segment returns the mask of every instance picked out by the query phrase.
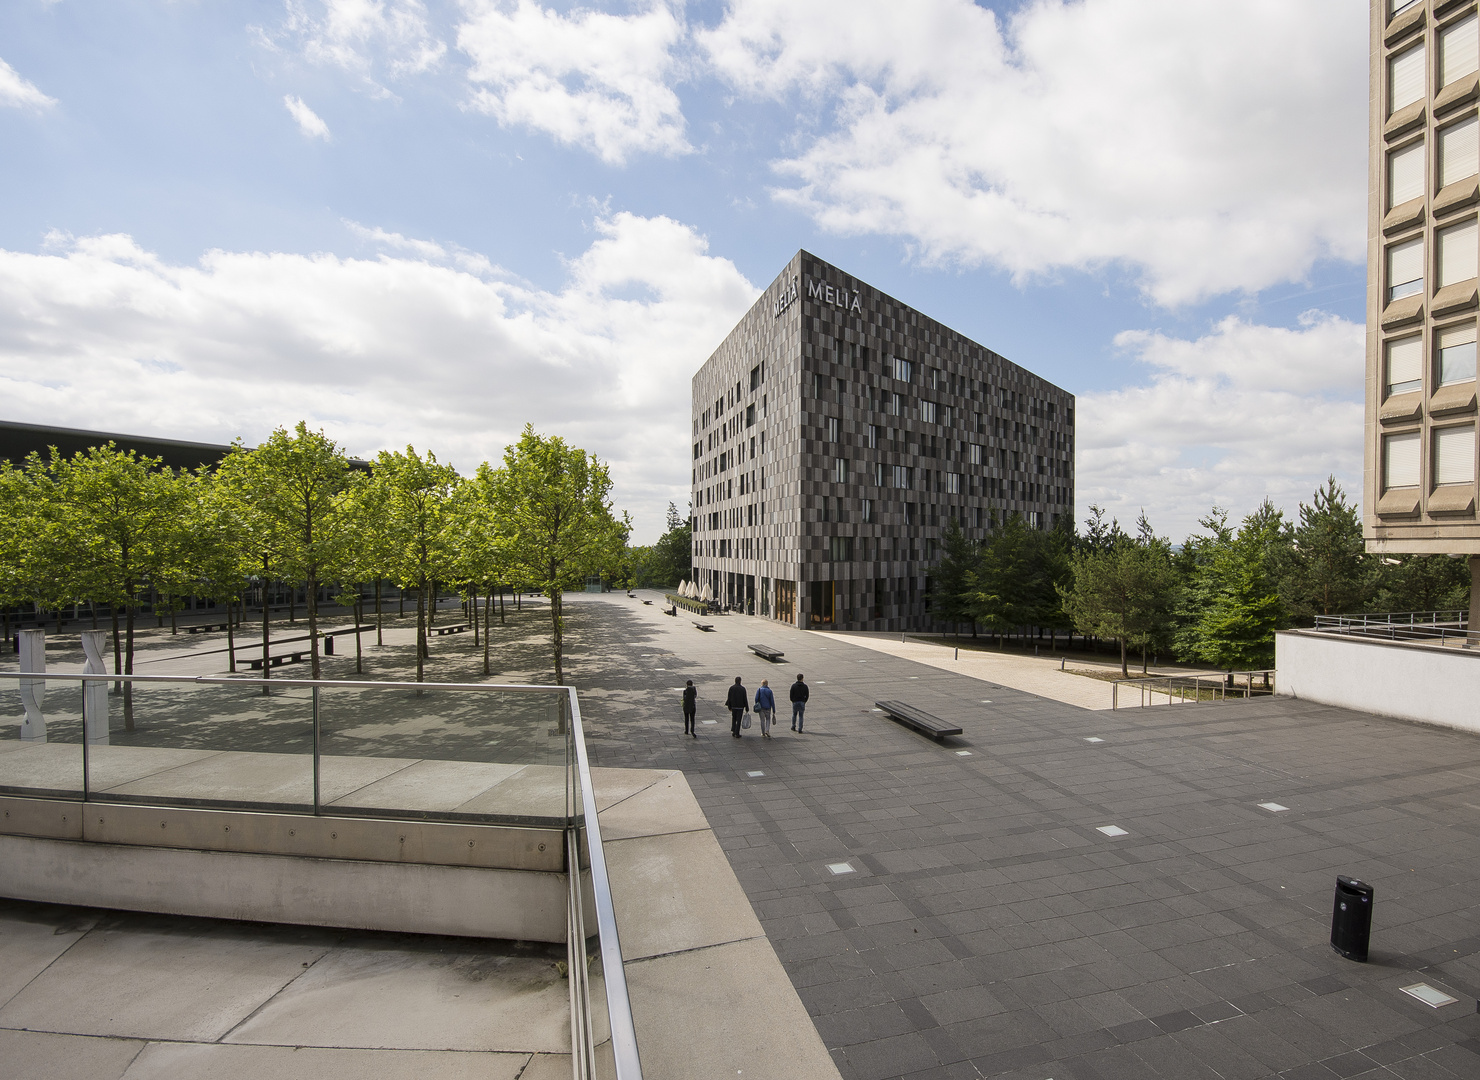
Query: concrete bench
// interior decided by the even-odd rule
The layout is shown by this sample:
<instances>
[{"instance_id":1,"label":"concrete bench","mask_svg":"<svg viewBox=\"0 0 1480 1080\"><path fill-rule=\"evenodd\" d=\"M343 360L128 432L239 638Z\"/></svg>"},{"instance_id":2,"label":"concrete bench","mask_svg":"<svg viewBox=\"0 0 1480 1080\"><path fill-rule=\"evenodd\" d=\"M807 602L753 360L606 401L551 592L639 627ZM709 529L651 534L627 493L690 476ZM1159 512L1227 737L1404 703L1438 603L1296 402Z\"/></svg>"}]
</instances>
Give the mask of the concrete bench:
<instances>
[{"instance_id":1,"label":"concrete bench","mask_svg":"<svg viewBox=\"0 0 1480 1080\"><path fill-rule=\"evenodd\" d=\"M642 600L642 604L648 606L652 605L653 601L649 600Z\"/></svg>"},{"instance_id":2,"label":"concrete bench","mask_svg":"<svg viewBox=\"0 0 1480 1080\"><path fill-rule=\"evenodd\" d=\"M469 630L470 626L467 623L447 626L434 626L430 628L432 633L438 636L461 633Z\"/></svg>"},{"instance_id":3,"label":"concrete bench","mask_svg":"<svg viewBox=\"0 0 1480 1080\"><path fill-rule=\"evenodd\" d=\"M938 740L946 736L962 734L962 728L954 726L927 712L897 701L879 701L874 705L893 719Z\"/></svg>"},{"instance_id":4,"label":"concrete bench","mask_svg":"<svg viewBox=\"0 0 1480 1080\"><path fill-rule=\"evenodd\" d=\"M702 622L694 620L693 625L701 631L708 632L714 632L714 627L712 623Z\"/></svg>"},{"instance_id":5,"label":"concrete bench","mask_svg":"<svg viewBox=\"0 0 1480 1080\"><path fill-rule=\"evenodd\" d=\"M760 657L774 663L780 662L784 656L784 651L768 646L759 644L751 644L746 647Z\"/></svg>"},{"instance_id":6,"label":"concrete bench","mask_svg":"<svg viewBox=\"0 0 1480 1080\"><path fill-rule=\"evenodd\" d=\"M186 626L188 634L205 633L216 631L225 631L229 628L225 622L221 623L201 624Z\"/></svg>"},{"instance_id":7,"label":"concrete bench","mask_svg":"<svg viewBox=\"0 0 1480 1080\"><path fill-rule=\"evenodd\" d=\"M301 650L284 654L272 655L268 657L270 668L276 668L288 663L296 663L301 662L307 653ZM248 667L252 670L262 670L263 660L261 656L248 660Z\"/></svg>"}]
</instances>

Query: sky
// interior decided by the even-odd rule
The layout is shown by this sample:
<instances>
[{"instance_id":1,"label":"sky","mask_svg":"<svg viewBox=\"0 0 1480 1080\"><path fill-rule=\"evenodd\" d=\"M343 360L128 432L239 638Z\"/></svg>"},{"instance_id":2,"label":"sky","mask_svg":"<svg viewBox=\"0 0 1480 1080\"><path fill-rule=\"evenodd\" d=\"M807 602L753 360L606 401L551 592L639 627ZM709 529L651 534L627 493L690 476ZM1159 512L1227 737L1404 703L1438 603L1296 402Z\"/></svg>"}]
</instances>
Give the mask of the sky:
<instances>
[{"instance_id":1,"label":"sky","mask_svg":"<svg viewBox=\"0 0 1480 1080\"><path fill-rule=\"evenodd\" d=\"M634 544L659 536L668 502L688 506L690 377L798 248L805 248L1078 396L1077 515L1094 503L1127 524L1144 511L1158 533L1180 541L1215 504L1240 519L1267 497L1291 513L1330 475L1361 497L1368 13L1352 0L1106 0L973 3L968 0L592 0L5 0L0 22L0 419L208 441L258 440L303 418L359 457L412 444L467 472L498 458L527 422L610 462L616 507L632 514Z\"/></svg>"}]
</instances>

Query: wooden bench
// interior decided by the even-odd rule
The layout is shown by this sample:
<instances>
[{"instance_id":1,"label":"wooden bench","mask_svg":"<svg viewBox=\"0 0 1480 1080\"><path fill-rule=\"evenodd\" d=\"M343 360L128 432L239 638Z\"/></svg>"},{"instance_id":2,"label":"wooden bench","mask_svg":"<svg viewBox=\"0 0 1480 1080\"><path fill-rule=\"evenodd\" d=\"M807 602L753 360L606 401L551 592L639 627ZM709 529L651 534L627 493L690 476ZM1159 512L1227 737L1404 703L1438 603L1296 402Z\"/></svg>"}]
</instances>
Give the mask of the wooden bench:
<instances>
[{"instance_id":1,"label":"wooden bench","mask_svg":"<svg viewBox=\"0 0 1480 1080\"><path fill-rule=\"evenodd\" d=\"M893 719L938 740L946 736L962 734L962 728L950 724L933 715L898 701L879 701L874 705Z\"/></svg>"},{"instance_id":2,"label":"wooden bench","mask_svg":"<svg viewBox=\"0 0 1480 1080\"><path fill-rule=\"evenodd\" d=\"M708 632L714 632L714 627L712 623L702 622L694 620L693 625L701 631Z\"/></svg>"},{"instance_id":3,"label":"wooden bench","mask_svg":"<svg viewBox=\"0 0 1480 1080\"><path fill-rule=\"evenodd\" d=\"M269 667L275 668L287 663L296 663L301 662L307 653L301 650L285 654L273 655L268 657ZM264 662L260 656L247 662L250 670L261 670Z\"/></svg>"},{"instance_id":4,"label":"wooden bench","mask_svg":"<svg viewBox=\"0 0 1480 1080\"><path fill-rule=\"evenodd\" d=\"M642 600L642 604L648 606L652 605L653 601L649 600Z\"/></svg>"},{"instance_id":5,"label":"wooden bench","mask_svg":"<svg viewBox=\"0 0 1480 1080\"><path fill-rule=\"evenodd\" d=\"M784 651L768 646L759 644L751 644L746 647L759 656L773 663L780 662L784 656Z\"/></svg>"},{"instance_id":6,"label":"wooden bench","mask_svg":"<svg viewBox=\"0 0 1480 1080\"><path fill-rule=\"evenodd\" d=\"M225 631L229 628L225 622L221 623L201 624L186 626L188 634L205 633L216 631Z\"/></svg>"},{"instance_id":7,"label":"wooden bench","mask_svg":"<svg viewBox=\"0 0 1480 1080\"><path fill-rule=\"evenodd\" d=\"M430 628L432 633L438 636L461 633L470 630L469 624L458 624L449 626L434 626Z\"/></svg>"}]
</instances>

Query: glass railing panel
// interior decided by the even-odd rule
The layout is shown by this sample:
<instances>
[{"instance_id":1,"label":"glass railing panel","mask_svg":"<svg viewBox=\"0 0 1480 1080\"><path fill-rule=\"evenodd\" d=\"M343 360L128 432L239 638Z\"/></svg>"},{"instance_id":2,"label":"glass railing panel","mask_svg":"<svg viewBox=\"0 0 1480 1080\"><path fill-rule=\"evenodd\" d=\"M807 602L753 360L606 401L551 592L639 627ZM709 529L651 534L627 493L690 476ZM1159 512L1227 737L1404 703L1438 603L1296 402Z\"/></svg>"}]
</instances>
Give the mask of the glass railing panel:
<instances>
[{"instance_id":1,"label":"glass railing panel","mask_svg":"<svg viewBox=\"0 0 1480 1080\"><path fill-rule=\"evenodd\" d=\"M82 692L79 683L41 677L0 680L0 794L78 798L83 791Z\"/></svg>"}]
</instances>

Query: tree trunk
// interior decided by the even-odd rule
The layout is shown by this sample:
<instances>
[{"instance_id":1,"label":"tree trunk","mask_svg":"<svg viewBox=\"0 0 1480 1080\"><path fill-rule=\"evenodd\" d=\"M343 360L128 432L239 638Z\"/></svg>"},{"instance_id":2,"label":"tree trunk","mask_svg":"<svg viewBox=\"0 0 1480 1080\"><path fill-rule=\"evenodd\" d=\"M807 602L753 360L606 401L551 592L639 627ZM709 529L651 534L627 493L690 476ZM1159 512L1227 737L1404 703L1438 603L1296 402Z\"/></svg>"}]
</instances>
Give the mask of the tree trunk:
<instances>
[{"instance_id":1,"label":"tree trunk","mask_svg":"<svg viewBox=\"0 0 1480 1080\"><path fill-rule=\"evenodd\" d=\"M117 603L110 604L113 643L115 656L115 675L122 674L122 650ZM113 693L118 694L122 692L123 686L122 682L115 682Z\"/></svg>"},{"instance_id":2,"label":"tree trunk","mask_svg":"<svg viewBox=\"0 0 1480 1080\"><path fill-rule=\"evenodd\" d=\"M424 662L425 658L427 626L425 616L426 586L426 579L421 577L417 603L417 640L416 645L417 667L416 682L424 682Z\"/></svg>"},{"instance_id":3,"label":"tree trunk","mask_svg":"<svg viewBox=\"0 0 1480 1080\"><path fill-rule=\"evenodd\" d=\"M375 604L376 620L377 646L383 646L383 619L381 593L381 579L377 578L375 584Z\"/></svg>"},{"instance_id":4,"label":"tree trunk","mask_svg":"<svg viewBox=\"0 0 1480 1080\"><path fill-rule=\"evenodd\" d=\"M297 588L296 584L289 583L289 592L290 624L296 624L296 598Z\"/></svg>"},{"instance_id":5,"label":"tree trunk","mask_svg":"<svg viewBox=\"0 0 1480 1080\"><path fill-rule=\"evenodd\" d=\"M506 625L506 607L504 598L505 594L505 587L500 584L499 591L499 597L500 617L501 625Z\"/></svg>"},{"instance_id":6,"label":"tree trunk","mask_svg":"<svg viewBox=\"0 0 1480 1080\"><path fill-rule=\"evenodd\" d=\"M126 624L125 663L124 675L133 675L135 603L131 602L127 605ZM132 683L128 682L124 684L124 709L125 731L134 731ZM130 602L134 599L130 589Z\"/></svg>"},{"instance_id":7,"label":"tree trunk","mask_svg":"<svg viewBox=\"0 0 1480 1080\"><path fill-rule=\"evenodd\" d=\"M491 610L493 602L493 596L490 588L485 600L483 623L484 672L485 676L491 675L490 662L490 630Z\"/></svg>"},{"instance_id":8,"label":"tree trunk","mask_svg":"<svg viewBox=\"0 0 1480 1080\"><path fill-rule=\"evenodd\" d=\"M172 600L170 606L170 617L171 635L178 635L177 611L176 606Z\"/></svg>"},{"instance_id":9,"label":"tree trunk","mask_svg":"<svg viewBox=\"0 0 1480 1080\"><path fill-rule=\"evenodd\" d=\"M234 623L233 618L235 606L234 602L228 602L228 616L226 624L228 640L229 673L236 673L236 664L234 638Z\"/></svg>"},{"instance_id":10,"label":"tree trunk","mask_svg":"<svg viewBox=\"0 0 1480 1080\"><path fill-rule=\"evenodd\" d=\"M548 591L552 617L552 635L556 685L564 685L563 676L563 640L561 610L563 597L558 589L551 587Z\"/></svg>"},{"instance_id":11,"label":"tree trunk","mask_svg":"<svg viewBox=\"0 0 1480 1080\"><path fill-rule=\"evenodd\" d=\"M264 571L262 596L263 600L262 635L262 675L264 680L270 679L270 620L267 583L267 563L264 558ZM262 690L263 695L267 696L270 692L269 687L264 683Z\"/></svg>"},{"instance_id":12,"label":"tree trunk","mask_svg":"<svg viewBox=\"0 0 1480 1080\"><path fill-rule=\"evenodd\" d=\"M430 628L435 625L435 620L439 587L437 582L433 581L430 585L431 591L431 595L428 602L429 606L428 609L427 626Z\"/></svg>"},{"instance_id":13,"label":"tree trunk","mask_svg":"<svg viewBox=\"0 0 1480 1080\"><path fill-rule=\"evenodd\" d=\"M316 568L310 570L306 587L306 603L308 616L311 660L311 677L315 680L319 680L321 671L317 625L317 591Z\"/></svg>"},{"instance_id":14,"label":"tree trunk","mask_svg":"<svg viewBox=\"0 0 1480 1080\"><path fill-rule=\"evenodd\" d=\"M353 616L355 620L356 668L356 674L363 674L362 648L360 627L363 621L363 597L357 594L353 609Z\"/></svg>"},{"instance_id":15,"label":"tree trunk","mask_svg":"<svg viewBox=\"0 0 1480 1080\"><path fill-rule=\"evenodd\" d=\"M1127 652L1126 639L1123 635L1119 638L1120 646L1120 653L1122 673L1122 678L1128 678Z\"/></svg>"},{"instance_id":16,"label":"tree trunk","mask_svg":"<svg viewBox=\"0 0 1480 1080\"><path fill-rule=\"evenodd\" d=\"M1141 650L1143 663L1142 670L1143 675L1148 675L1148 670L1147 659L1148 651L1147 644L1143 641Z\"/></svg>"},{"instance_id":17,"label":"tree trunk","mask_svg":"<svg viewBox=\"0 0 1480 1080\"><path fill-rule=\"evenodd\" d=\"M399 615L404 616L405 587L401 587L399 590Z\"/></svg>"}]
</instances>

